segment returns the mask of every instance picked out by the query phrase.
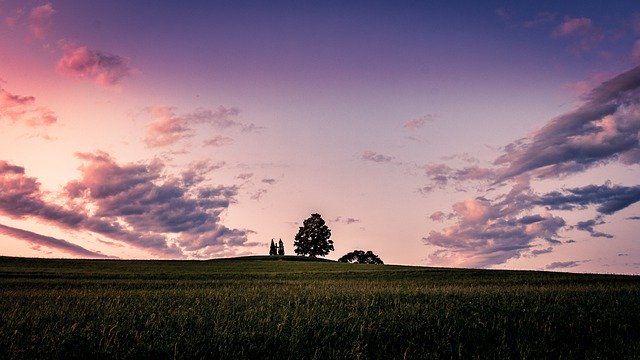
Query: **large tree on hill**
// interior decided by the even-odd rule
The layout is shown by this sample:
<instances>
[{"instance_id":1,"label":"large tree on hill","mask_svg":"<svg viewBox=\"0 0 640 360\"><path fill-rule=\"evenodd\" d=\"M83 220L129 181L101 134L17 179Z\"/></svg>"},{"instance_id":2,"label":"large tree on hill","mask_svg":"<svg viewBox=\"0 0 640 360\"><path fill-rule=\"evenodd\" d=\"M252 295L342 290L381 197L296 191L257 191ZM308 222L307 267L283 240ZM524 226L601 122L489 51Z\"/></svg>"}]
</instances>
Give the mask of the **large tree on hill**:
<instances>
[{"instance_id":1,"label":"large tree on hill","mask_svg":"<svg viewBox=\"0 0 640 360\"><path fill-rule=\"evenodd\" d=\"M350 252L341 257L338 261L340 262L351 263L374 264L384 264L382 260L375 254L371 251L364 252L363 250L356 250L351 252Z\"/></svg>"},{"instance_id":2,"label":"large tree on hill","mask_svg":"<svg viewBox=\"0 0 640 360\"><path fill-rule=\"evenodd\" d=\"M310 257L323 256L334 250L333 241L330 239L331 235L331 231L325 223L320 214L311 214L311 217L305 220L302 227L300 227L294 241L295 253L299 255L309 255Z\"/></svg>"}]
</instances>

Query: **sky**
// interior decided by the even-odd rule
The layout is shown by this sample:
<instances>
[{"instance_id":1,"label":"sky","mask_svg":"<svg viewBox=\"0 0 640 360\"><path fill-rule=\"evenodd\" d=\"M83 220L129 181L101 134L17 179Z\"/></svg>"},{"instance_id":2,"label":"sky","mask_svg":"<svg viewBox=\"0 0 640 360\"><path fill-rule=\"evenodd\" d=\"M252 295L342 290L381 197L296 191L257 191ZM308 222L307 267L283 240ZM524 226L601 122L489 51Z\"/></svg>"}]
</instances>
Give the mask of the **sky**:
<instances>
[{"instance_id":1,"label":"sky","mask_svg":"<svg viewBox=\"0 0 640 360\"><path fill-rule=\"evenodd\" d=\"M331 230L335 248L327 257L333 260L355 249L374 251L385 263L430 266L638 274L640 270L640 6L631 1L322 1L134 1L0 1L0 256L147 259L205 259L268 253L270 240L282 238L287 254L293 254L293 239L304 219L319 212Z\"/></svg>"}]
</instances>

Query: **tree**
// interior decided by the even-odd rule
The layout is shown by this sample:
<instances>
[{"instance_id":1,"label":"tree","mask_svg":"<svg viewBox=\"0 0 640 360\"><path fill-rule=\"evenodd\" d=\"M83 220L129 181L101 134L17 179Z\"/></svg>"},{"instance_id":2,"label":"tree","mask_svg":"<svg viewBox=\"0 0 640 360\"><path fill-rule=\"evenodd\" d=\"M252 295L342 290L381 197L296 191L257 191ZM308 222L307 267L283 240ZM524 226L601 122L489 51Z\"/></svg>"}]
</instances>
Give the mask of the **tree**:
<instances>
[{"instance_id":1,"label":"tree","mask_svg":"<svg viewBox=\"0 0 640 360\"><path fill-rule=\"evenodd\" d=\"M341 257L338 261L340 262L349 263L372 264L384 264L382 260L375 254L371 251L364 252L363 250L356 250L351 252L350 252Z\"/></svg>"},{"instance_id":2,"label":"tree","mask_svg":"<svg viewBox=\"0 0 640 360\"><path fill-rule=\"evenodd\" d=\"M272 238L271 243L269 253L270 256L275 255L277 254L277 250L273 240Z\"/></svg>"},{"instance_id":3,"label":"tree","mask_svg":"<svg viewBox=\"0 0 640 360\"><path fill-rule=\"evenodd\" d=\"M279 241L277 253L279 254L277 255L284 256L285 254L284 245L281 239Z\"/></svg>"},{"instance_id":4,"label":"tree","mask_svg":"<svg viewBox=\"0 0 640 360\"><path fill-rule=\"evenodd\" d=\"M295 253L299 255L309 255L310 257L323 256L334 250L333 241L330 240L331 232L320 215L316 213L311 215L311 217L305 220L302 227L300 227L294 241Z\"/></svg>"}]
</instances>

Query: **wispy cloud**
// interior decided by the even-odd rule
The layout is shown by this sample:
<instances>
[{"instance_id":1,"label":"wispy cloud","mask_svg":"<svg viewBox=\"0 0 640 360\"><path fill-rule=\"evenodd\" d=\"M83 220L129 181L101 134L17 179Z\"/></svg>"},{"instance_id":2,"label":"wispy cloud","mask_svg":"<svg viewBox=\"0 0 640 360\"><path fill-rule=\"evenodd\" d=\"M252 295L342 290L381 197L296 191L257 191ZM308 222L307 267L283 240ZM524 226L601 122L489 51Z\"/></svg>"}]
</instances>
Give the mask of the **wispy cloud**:
<instances>
[{"instance_id":1,"label":"wispy cloud","mask_svg":"<svg viewBox=\"0 0 640 360\"><path fill-rule=\"evenodd\" d=\"M31 32L35 37L39 39L43 39L48 33L51 27L52 23L52 17L56 12L53 8L52 3L48 3L35 7L30 11L29 16L29 28Z\"/></svg>"},{"instance_id":2,"label":"wispy cloud","mask_svg":"<svg viewBox=\"0 0 640 360\"><path fill-rule=\"evenodd\" d=\"M49 126L57 122L57 117L53 111L46 107L42 106L37 106L35 103L36 98L33 96L25 96L13 94L0 87L0 120L5 119L15 122L21 122L30 127L44 127Z\"/></svg>"},{"instance_id":3,"label":"wispy cloud","mask_svg":"<svg viewBox=\"0 0 640 360\"><path fill-rule=\"evenodd\" d=\"M238 120L237 118L241 110L235 107L229 107L219 106L216 110L204 109L200 109L186 114L178 115L175 107L167 106L155 106L147 108L153 119L148 125L146 134L144 140L148 147L158 147L167 146L194 135L194 126L201 124L205 124L217 129L239 128L240 130L245 132L254 130L259 128L252 123L247 124ZM218 135L204 141L204 145L209 146L222 146L232 144L234 140L226 136Z\"/></svg>"}]
</instances>

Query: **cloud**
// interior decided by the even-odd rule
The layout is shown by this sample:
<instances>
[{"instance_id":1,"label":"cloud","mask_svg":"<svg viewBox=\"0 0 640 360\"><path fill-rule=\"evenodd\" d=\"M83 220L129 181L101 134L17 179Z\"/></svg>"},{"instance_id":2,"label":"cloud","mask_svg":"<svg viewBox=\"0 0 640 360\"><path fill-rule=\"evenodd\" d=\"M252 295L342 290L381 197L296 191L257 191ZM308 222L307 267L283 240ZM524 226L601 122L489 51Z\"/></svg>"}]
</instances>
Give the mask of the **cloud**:
<instances>
[{"instance_id":1,"label":"cloud","mask_svg":"<svg viewBox=\"0 0 640 360\"><path fill-rule=\"evenodd\" d=\"M266 184L273 185L277 182L277 180L272 178L264 178L266 179L262 179L261 182Z\"/></svg>"},{"instance_id":2,"label":"cloud","mask_svg":"<svg viewBox=\"0 0 640 360\"><path fill-rule=\"evenodd\" d=\"M227 164L224 162L212 163L208 158L207 160L197 161L193 162L188 165L186 169L181 172L182 183L187 187L191 187L195 185L199 184L206 180L207 180L206 175L213 171L221 168Z\"/></svg>"},{"instance_id":3,"label":"cloud","mask_svg":"<svg viewBox=\"0 0 640 360\"><path fill-rule=\"evenodd\" d=\"M578 261L567 261L563 262L554 262L546 266L545 269L550 270L559 269L570 268L578 266L582 262Z\"/></svg>"},{"instance_id":4,"label":"cloud","mask_svg":"<svg viewBox=\"0 0 640 360\"><path fill-rule=\"evenodd\" d=\"M640 216L630 216L632 217L627 217L628 220L640 220Z\"/></svg>"},{"instance_id":5,"label":"cloud","mask_svg":"<svg viewBox=\"0 0 640 360\"><path fill-rule=\"evenodd\" d=\"M194 126L201 124L205 124L218 129L238 128L242 131L253 131L248 129L257 129L256 125L250 124L248 125L236 119L240 112L238 108L234 107L228 108L220 105L215 111L207 109L199 109L193 112L180 115L176 115L176 108L169 106L156 106L147 108L147 112L151 115L153 119L147 127L147 131L144 140L148 147L159 147L171 145L183 139L191 137L195 135ZM220 135L204 141L204 145L209 146L218 146L229 145L233 143L233 139L229 137Z\"/></svg>"},{"instance_id":6,"label":"cloud","mask_svg":"<svg viewBox=\"0 0 640 360\"><path fill-rule=\"evenodd\" d=\"M583 209L588 205L597 205L596 210L602 214L610 215L635 203L640 201L640 185L630 187L618 185L611 186L609 182L602 185L589 185L582 187L566 189L562 191L555 191L532 199L532 204L545 206L551 210L566 210Z\"/></svg>"},{"instance_id":7,"label":"cloud","mask_svg":"<svg viewBox=\"0 0 640 360\"><path fill-rule=\"evenodd\" d=\"M376 153L370 150L367 150L362 153L361 158L362 159L366 161L370 161L378 163L384 163L391 162L394 158L394 157Z\"/></svg>"},{"instance_id":8,"label":"cloud","mask_svg":"<svg viewBox=\"0 0 640 360\"><path fill-rule=\"evenodd\" d=\"M431 114L427 114L427 115L407 121L403 124L403 128L410 130L416 130L422 127L427 123L433 121L433 115Z\"/></svg>"},{"instance_id":9,"label":"cloud","mask_svg":"<svg viewBox=\"0 0 640 360\"><path fill-rule=\"evenodd\" d=\"M147 109L154 119L148 126L146 135L143 141L150 147L158 147L170 145L184 138L193 136L193 131L188 125L186 120L175 115L174 107L160 106L158 107L151 107Z\"/></svg>"},{"instance_id":10,"label":"cloud","mask_svg":"<svg viewBox=\"0 0 640 360\"><path fill-rule=\"evenodd\" d=\"M586 221L581 221L577 223L576 228L580 230L588 232L593 237L613 238L613 235L601 232L595 231L593 226L604 224L606 223L600 218L593 219Z\"/></svg>"},{"instance_id":11,"label":"cloud","mask_svg":"<svg viewBox=\"0 0 640 360\"><path fill-rule=\"evenodd\" d=\"M553 119L530 137L513 142L505 147L504 154L495 160L494 164L503 167L498 170L498 182L513 178L522 174L530 174L539 178L556 177L581 172L593 167L616 161L626 164L640 164L640 67L637 67L597 86L588 96L586 102L577 109Z\"/></svg>"},{"instance_id":12,"label":"cloud","mask_svg":"<svg viewBox=\"0 0 640 360\"><path fill-rule=\"evenodd\" d=\"M35 96L24 96L13 94L0 87L0 120L7 119L13 122L21 122L30 127L46 127L52 125L57 122L57 118L54 112L46 107L35 105Z\"/></svg>"},{"instance_id":13,"label":"cloud","mask_svg":"<svg viewBox=\"0 0 640 360\"><path fill-rule=\"evenodd\" d=\"M254 174L252 173L242 173L236 176L237 179L246 180L254 176Z\"/></svg>"},{"instance_id":14,"label":"cloud","mask_svg":"<svg viewBox=\"0 0 640 360\"><path fill-rule=\"evenodd\" d=\"M565 227L566 223L564 219L543 211L531 214L523 214L525 209L513 205L524 192L531 191L526 187L520 188L515 185L513 190L504 198L493 201L482 197L467 199L452 206L453 212L446 218L456 220L454 224L447 226L439 231L432 230L429 235L423 238L423 242L438 249L429 255L430 263L436 265L476 267L485 267L505 262L512 258L517 258L526 253L535 250L536 243L542 242L550 245L558 245L558 232ZM444 213L434 213L431 218L437 220L444 220ZM531 208L526 212L533 212Z\"/></svg>"},{"instance_id":15,"label":"cloud","mask_svg":"<svg viewBox=\"0 0 640 360\"><path fill-rule=\"evenodd\" d=\"M218 135L204 141L203 144L206 146L219 147L224 146L231 145L234 143L234 139L230 137L219 135Z\"/></svg>"},{"instance_id":16,"label":"cloud","mask_svg":"<svg viewBox=\"0 0 640 360\"><path fill-rule=\"evenodd\" d=\"M343 223L348 225L360 222L360 220L355 218L349 217L345 217L339 216L334 219L330 222Z\"/></svg>"},{"instance_id":17,"label":"cloud","mask_svg":"<svg viewBox=\"0 0 640 360\"><path fill-rule=\"evenodd\" d=\"M52 3L47 3L36 7L31 10L29 14L29 27L31 32L35 37L39 39L43 39L48 33L50 29L52 22L52 17L56 12L53 8Z\"/></svg>"},{"instance_id":18,"label":"cloud","mask_svg":"<svg viewBox=\"0 0 640 360\"><path fill-rule=\"evenodd\" d=\"M262 196L268 192L266 189L258 189L257 191L252 194L251 193L250 199L258 201L260 200Z\"/></svg>"},{"instance_id":19,"label":"cloud","mask_svg":"<svg viewBox=\"0 0 640 360\"><path fill-rule=\"evenodd\" d=\"M583 17L577 18L565 17L563 21L555 30L553 34L559 37L579 35L583 35L587 33L591 30L593 25L591 19Z\"/></svg>"},{"instance_id":20,"label":"cloud","mask_svg":"<svg viewBox=\"0 0 640 360\"><path fill-rule=\"evenodd\" d=\"M0 161L0 213L13 218L35 218L46 221L50 225L74 231L88 231L144 249L158 256L178 257L183 255L192 255L202 252L212 253L214 247L225 251L246 241L249 230L230 229L221 224L220 214L234 202L237 195L237 186L203 186L199 177L217 166L206 162L192 164L191 168L196 169L196 175L179 178L163 174L164 164L157 159L146 163L119 164L105 152L76 154L83 162L80 179L68 182L62 194L68 200L61 204L48 201L37 180L25 175L24 168Z\"/></svg>"},{"instance_id":21,"label":"cloud","mask_svg":"<svg viewBox=\"0 0 640 360\"><path fill-rule=\"evenodd\" d=\"M536 15L536 17L530 20L523 22L523 26L526 28L533 28L546 25L555 22L557 16L555 13L547 12L541 12Z\"/></svg>"},{"instance_id":22,"label":"cloud","mask_svg":"<svg viewBox=\"0 0 640 360\"><path fill-rule=\"evenodd\" d=\"M114 258L101 253L88 250L85 248L62 239L55 238L39 234L26 230L15 228L0 224L0 234L19 239L24 240L36 246L44 246L58 250L74 256L78 256L88 258Z\"/></svg>"},{"instance_id":23,"label":"cloud","mask_svg":"<svg viewBox=\"0 0 640 360\"><path fill-rule=\"evenodd\" d=\"M573 49L574 52L590 51L594 47L605 38L601 30L595 27L591 19L583 17L577 18L569 17L565 17L561 24L556 27L552 33L552 36L556 38L561 38L570 39L577 42Z\"/></svg>"},{"instance_id":24,"label":"cloud","mask_svg":"<svg viewBox=\"0 0 640 360\"><path fill-rule=\"evenodd\" d=\"M63 74L78 78L92 80L98 84L106 86L112 86L120 83L123 79L132 75L132 69L130 68L128 59L120 56L97 50L93 50L83 46L81 47L68 47L63 56L57 63L57 70Z\"/></svg>"}]
</instances>

